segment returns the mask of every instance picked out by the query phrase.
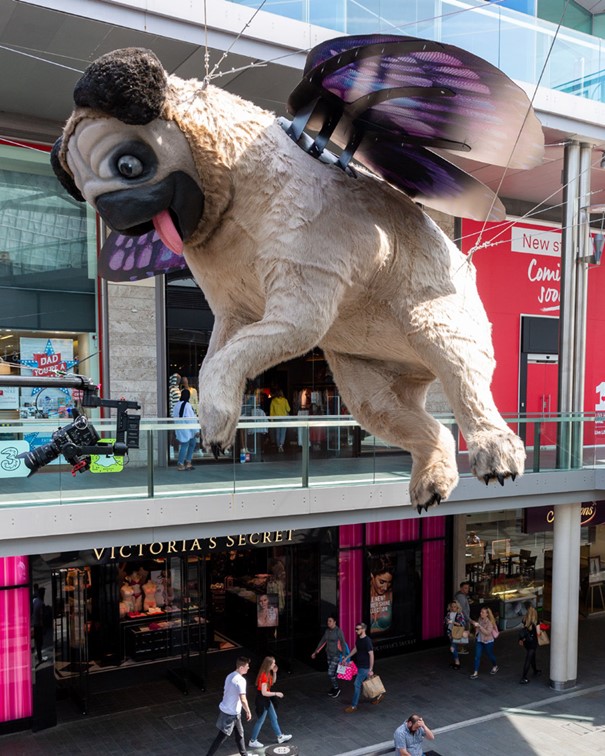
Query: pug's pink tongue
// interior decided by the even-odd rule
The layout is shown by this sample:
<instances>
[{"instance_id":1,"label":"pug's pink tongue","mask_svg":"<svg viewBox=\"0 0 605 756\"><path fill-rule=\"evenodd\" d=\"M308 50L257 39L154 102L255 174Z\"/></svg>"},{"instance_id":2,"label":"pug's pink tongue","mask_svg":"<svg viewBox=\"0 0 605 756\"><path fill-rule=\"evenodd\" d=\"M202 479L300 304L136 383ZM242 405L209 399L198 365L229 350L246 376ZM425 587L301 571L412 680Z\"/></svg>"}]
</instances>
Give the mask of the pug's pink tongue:
<instances>
[{"instance_id":1,"label":"pug's pink tongue","mask_svg":"<svg viewBox=\"0 0 605 756\"><path fill-rule=\"evenodd\" d=\"M174 224L168 211L164 210L153 217L152 222L157 233L164 245L177 255L182 255L183 251L183 242Z\"/></svg>"}]
</instances>

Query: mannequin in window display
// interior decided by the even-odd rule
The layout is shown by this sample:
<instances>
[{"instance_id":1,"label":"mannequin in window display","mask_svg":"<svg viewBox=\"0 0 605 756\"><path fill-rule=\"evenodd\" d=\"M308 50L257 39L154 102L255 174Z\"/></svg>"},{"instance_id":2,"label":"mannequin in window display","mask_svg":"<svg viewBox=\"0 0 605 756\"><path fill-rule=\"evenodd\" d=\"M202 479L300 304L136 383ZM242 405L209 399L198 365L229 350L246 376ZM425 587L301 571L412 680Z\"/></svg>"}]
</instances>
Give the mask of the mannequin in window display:
<instances>
[{"instance_id":1,"label":"mannequin in window display","mask_svg":"<svg viewBox=\"0 0 605 756\"><path fill-rule=\"evenodd\" d=\"M272 575L267 582L267 594L275 594L277 597L278 611L283 611L285 607L286 583L286 569L282 560L276 557L270 569Z\"/></svg>"},{"instance_id":2,"label":"mannequin in window display","mask_svg":"<svg viewBox=\"0 0 605 756\"><path fill-rule=\"evenodd\" d=\"M142 612L143 601L142 588L139 583L134 583L136 584L132 584L133 591L134 611L138 612Z\"/></svg>"},{"instance_id":3,"label":"mannequin in window display","mask_svg":"<svg viewBox=\"0 0 605 756\"><path fill-rule=\"evenodd\" d=\"M163 608L166 603L165 588L164 582L164 578L161 574L155 581L156 588L155 591L155 602L157 607Z\"/></svg>"},{"instance_id":4,"label":"mannequin in window display","mask_svg":"<svg viewBox=\"0 0 605 756\"><path fill-rule=\"evenodd\" d=\"M120 614L124 615L135 611L134 590L132 586L128 582L124 582L120 589L121 600L120 605Z\"/></svg>"},{"instance_id":5,"label":"mannequin in window display","mask_svg":"<svg viewBox=\"0 0 605 756\"><path fill-rule=\"evenodd\" d=\"M133 589L134 611L141 612L143 607L143 595L142 586L146 581L148 573L143 567L139 567L139 568L130 573L130 575L126 578Z\"/></svg>"},{"instance_id":6,"label":"mannequin in window display","mask_svg":"<svg viewBox=\"0 0 605 756\"><path fill-rule=\"evenodd\" d=\"M156 598L155 600L157 585L150 580L142 586L142 591L144 596L143 603L143 610L148 611L149 609L156 608Z\"/></svg>"},{"instance_id":7,"label":"mannequin in window display","mask_svg":"<svg viewBox=\"0 0 605 756\"><path fill-rule=\"evenodd\" d=\"M69 644L72 649L81 649L84 644L86 628L86 591L90 584L90 574L83 570L75 568L68 570L65 584L66 602L65 607L69 622Z\"/></svg>"},{"instance_id":8,"label":"mannequin in window display","mask_svg":"<svg viewBox=\"0 0 605 756\"><path fill-rule=\"evenodd\" d=\"M190 391L190 396L189 401L194 410L197 416L199 402L198 397L197 389L189 385L189 381L186 376L182 376L180 386L181 390L186 389Z\"/></svg>"},{"instance_id":9,"label":"mannequin in window display","mask_svg":"<svg viewBox=\"0 0 605 756\"><path fill-rule=\"evenodd\" d=\"M326 427L311 427L309 431L309 437L311 446L314 451L320 451L322 445L326 439ZM322 414L320 408L317 403L312 403L310 411L311 416L317 416Z\"/></svg>"}]
</instances>

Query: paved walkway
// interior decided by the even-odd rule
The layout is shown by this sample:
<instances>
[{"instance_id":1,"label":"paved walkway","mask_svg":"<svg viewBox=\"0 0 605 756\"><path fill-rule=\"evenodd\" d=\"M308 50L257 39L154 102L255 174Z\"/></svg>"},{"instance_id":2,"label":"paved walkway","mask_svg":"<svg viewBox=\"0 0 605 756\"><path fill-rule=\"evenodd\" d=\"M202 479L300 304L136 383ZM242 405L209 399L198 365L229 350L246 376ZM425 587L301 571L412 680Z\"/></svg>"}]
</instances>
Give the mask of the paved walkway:
<instances>
[{"instance_id":1,"label":"paved walkway","mask_svg":"<svg viewBox=\"0 0 605 756\"><path fill-rule=\"evenodd\" d=\"M449 669L447 648L439 648L377 661L376 667L389 693L379 706L362 705L354 715L342 711L350 700L352 686L348 682L337 700L327 697L326 676L299 663L278 681L285 695L278 712L283 731L295 734L292 741L301 756L334 756L388 753L394 729L412 712L420 712L437 735L435 743L426 743L425 748L443 756L510 756L548 756L605 754L605 612L580 621L580 656L577 687L573 691L555 692L549 688L549 649L538 649L538 663L544 673L526 686L518 685L523 656L514 630L502 633L495 646L500 670L496 676L488 675L489 663L485 660L478 680L469 680L470 656L462 657L464 667L459 673ZM1 756L75 756L126 756L134 753L149 756L204 755L215 734L214 725L224 675L230 671L231 662L222 653L212 657L206 693L194 688L184 697L173 685L153 674L145 685L112 693L96 692L88 717L78 716L70 702L61 702L61 725L38 733L23 733L0 737ZM259 739L268 746L276 742L267 721ZM219 756L229 756L236 753L232 739L219 750Z\"/></svg>"}]
</instances>

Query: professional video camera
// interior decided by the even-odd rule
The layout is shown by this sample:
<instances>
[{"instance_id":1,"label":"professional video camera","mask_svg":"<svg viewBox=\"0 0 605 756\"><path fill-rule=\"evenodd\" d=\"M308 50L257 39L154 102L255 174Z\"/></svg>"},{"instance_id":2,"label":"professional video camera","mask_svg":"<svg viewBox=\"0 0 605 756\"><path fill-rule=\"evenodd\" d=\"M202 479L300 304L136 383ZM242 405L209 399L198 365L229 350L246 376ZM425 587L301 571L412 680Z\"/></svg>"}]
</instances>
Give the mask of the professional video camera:
<instances>
[{"instance_id":1,"label":"professional video camera","mask_svg":"<svg viewBox=\"0 0 605 756\"><path fill-rule=\"evenodd\" d=\"M94 427L90 422L86 415L80 413L77 409L72 409L73 422L68 425L58 429L52 434L52 441L31 451L22 453L18 456L24 459L25 465L31 470L30 475L62 454L72 466L72 471L82 471L89 468L90 457L81 453L83 447L95 446L101 438ZM122 454L128 452L126 447ZM119 453L114 449L113 454Z\"/></svg>"},{"instance_id":2,"label":"professional video camera","mask_svg":"<svg viewBox=\"0 0 605 756\"><path fill-rule=\"evenodd\" d=\"M140 409L140 405L135 401L101 399L97 396L98 388L88 377L73 375L53 377L11 376L0 376L0 385L6 386L79 389L82 393L82 407L104 407L117 409L116 441L112 444L104 443L94 426L84 413L74 408L71 412L72 422L65 426L58 428L52 435L52 439L49 443L18 455L30 471L28 478L41 468L61 455L72 465L72 475L90 469L91 455L112 456L125 456L130 448L139 448L139 435L140 415L128 415L127 409Z\"/></svg>"}]
</instances>

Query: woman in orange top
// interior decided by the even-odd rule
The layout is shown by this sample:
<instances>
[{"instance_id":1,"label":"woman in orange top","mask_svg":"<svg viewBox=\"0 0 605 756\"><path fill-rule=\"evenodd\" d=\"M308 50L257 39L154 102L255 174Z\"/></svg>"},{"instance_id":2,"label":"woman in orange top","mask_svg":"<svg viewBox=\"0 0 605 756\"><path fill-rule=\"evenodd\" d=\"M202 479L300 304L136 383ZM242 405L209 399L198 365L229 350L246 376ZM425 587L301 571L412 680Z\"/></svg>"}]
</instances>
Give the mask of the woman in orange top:
<instances>
[{"instance_id":1,"label":"woman in orange top","mask_svg":"<svg viewBox=\"0 0 605 756\"><path fill-rule=\"evenodd\" d=\"M278 743L283 743L291 739L292 735L282 734L273 702L276 698L283 698L284 694L270 690L277 680L277 665L274 657L268 656L262 661L256 681L257 691L255 706L257 717L249 743L249 748L262 748L263 744L257 740L260 731L268 713L272 728L277 736Z\"/></svg>"}]
</instances>

